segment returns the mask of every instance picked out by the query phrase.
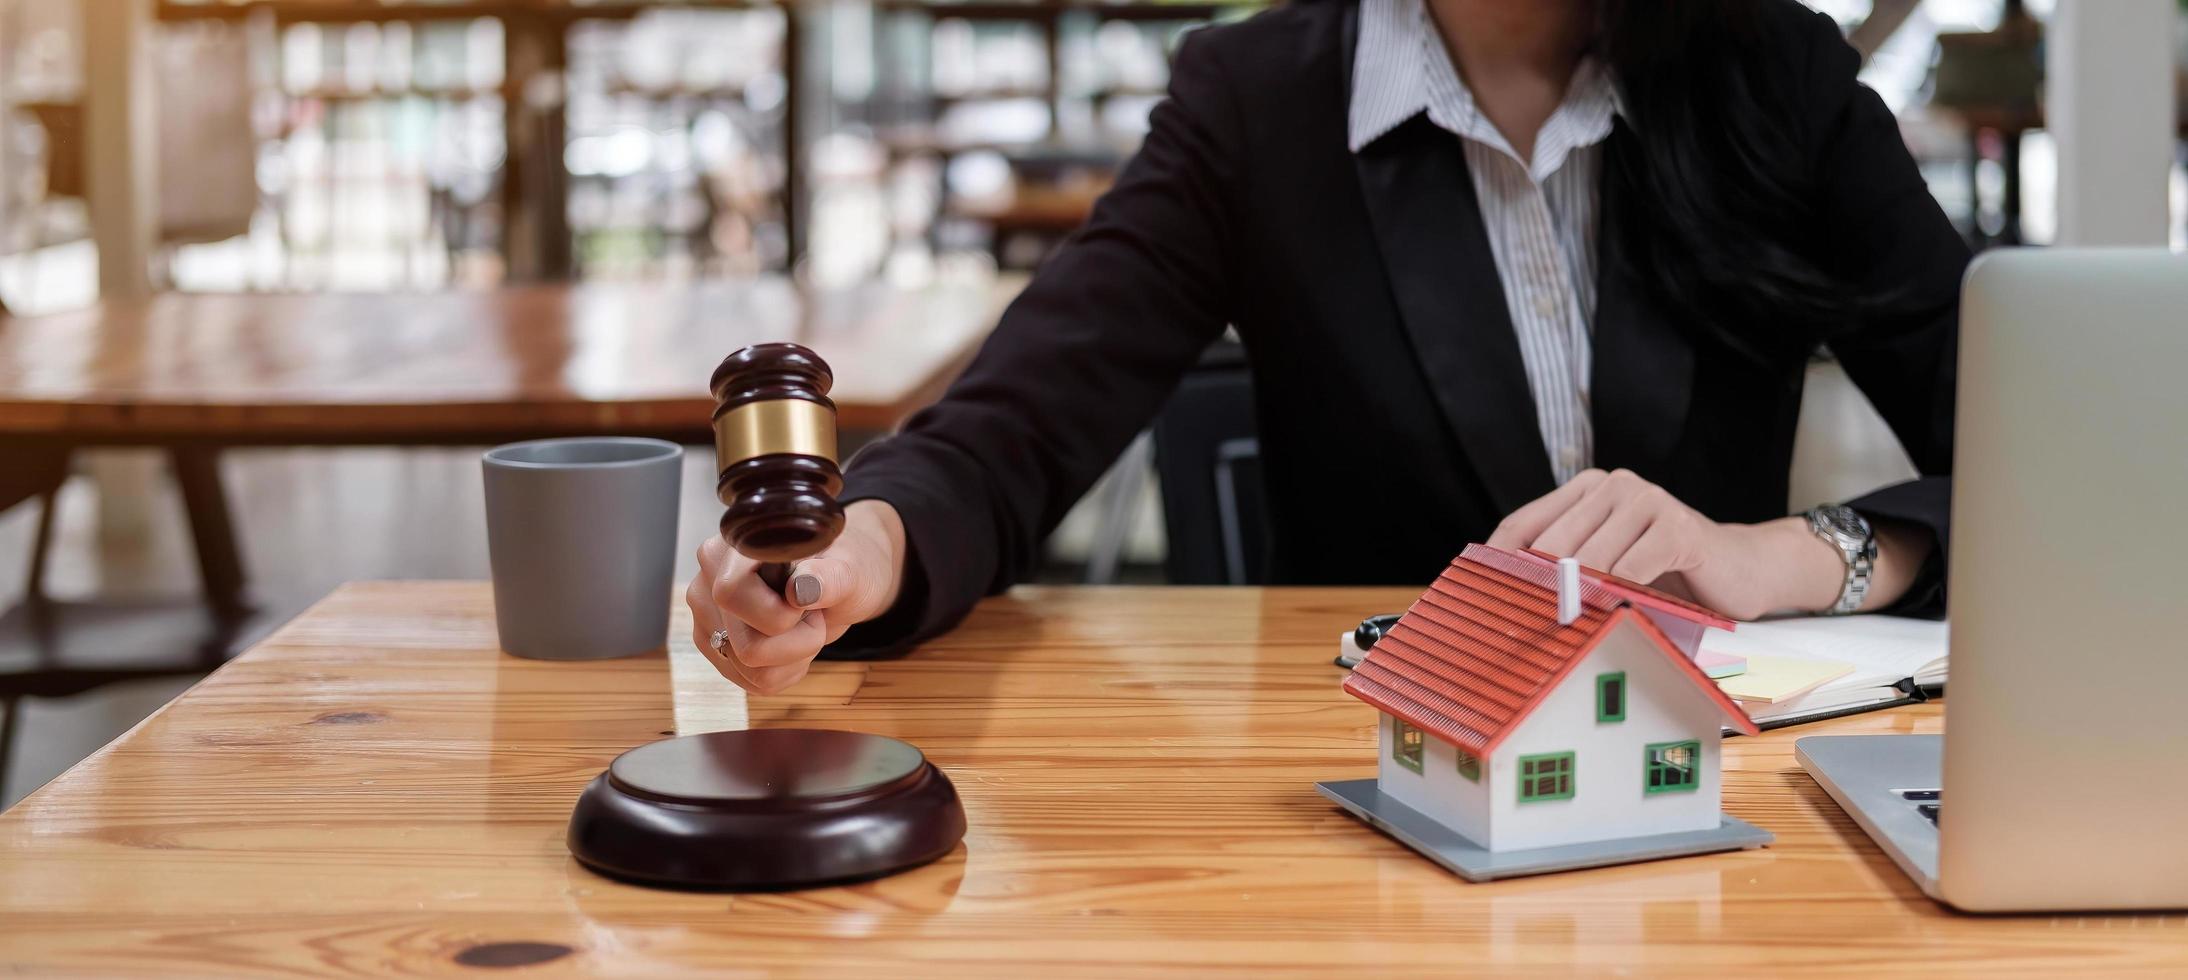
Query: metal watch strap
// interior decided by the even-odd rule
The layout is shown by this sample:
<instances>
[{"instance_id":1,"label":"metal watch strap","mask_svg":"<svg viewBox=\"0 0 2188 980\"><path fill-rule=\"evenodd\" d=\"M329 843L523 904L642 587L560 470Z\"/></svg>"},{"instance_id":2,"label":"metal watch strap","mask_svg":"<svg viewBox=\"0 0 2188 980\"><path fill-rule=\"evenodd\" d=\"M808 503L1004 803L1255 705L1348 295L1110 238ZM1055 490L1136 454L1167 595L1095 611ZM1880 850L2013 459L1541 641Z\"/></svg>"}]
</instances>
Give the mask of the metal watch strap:
<instances>
[{"instance_id":1,"label":"metal watch strap","mask_svg":"<svg viewBox=\"0 0 2188 980\"><path fill-rule=\"evenodd\" d=\"M1866 521L1849 508L1834 505L1811 509L1806 515L1813 532L1839 551L1847 569L1838 601L1822 612L1828 615L1844 615L1860 610L1871 584L1877 553L1873 530ZM1860 530L1856 533L1843 525L1856 525Z\"/></svg>"}]
</instances>

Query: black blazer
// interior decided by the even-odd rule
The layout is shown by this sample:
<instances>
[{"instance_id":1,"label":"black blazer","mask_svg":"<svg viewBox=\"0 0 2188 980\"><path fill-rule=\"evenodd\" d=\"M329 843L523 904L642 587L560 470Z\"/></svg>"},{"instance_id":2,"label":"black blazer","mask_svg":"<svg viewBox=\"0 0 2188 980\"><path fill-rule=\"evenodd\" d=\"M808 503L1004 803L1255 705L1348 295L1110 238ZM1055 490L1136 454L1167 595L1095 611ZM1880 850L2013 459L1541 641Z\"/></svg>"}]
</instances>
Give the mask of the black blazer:
<instances>
[{"instance_id":1,"label":"black blazer","mask_svg":"<svg viewBox=\"0 0 2188 980\"><path fill-rule=\"evenodd\" d=\"M947 397L850 463L845 499L883 498L901 511L912 550L898 607L847 635L832 656L883 654L953 626L980 596L1005 589L1034 569L1047 533L1158 410L1184 369L1231 323L1244 341L1254 377L1272 539L1270 575L1279 583L1424 583L1511 510L1554 488L1523 365L1458 139L1419 116L1354 155L1347 127L1356 2L1326 0L1293 4L1189 35L1175 57L1168 99L1153 110L1150 134L1081 231L1048 260ZM1817 192L1806 229L1813 259L1851 285L1891 299L1829 338L1831 348L1891 426L1925 478L1853 502L1872 517L1916 522L1947 538L1958 287L1969 253L1927 190L1886 107L1854 78L1859 61L1830 20L1785 0L1760 0L1772 45L1760 61L1786 71L1787 120L1801 135ZM1754 522L1783 516L1806 359L1795 354L1763 367L1680 328L1678 311L1659 308L1619 260L1616 228L1602 226L1591 398L1598 467L1631 469L1717 521ZM1941 561L1934 561L1900 611L1941 610ZM1620 122L1605 153L1629 152ZM1623 210L1603 200L1605 221Z\"/></svg>"}]
</instances>

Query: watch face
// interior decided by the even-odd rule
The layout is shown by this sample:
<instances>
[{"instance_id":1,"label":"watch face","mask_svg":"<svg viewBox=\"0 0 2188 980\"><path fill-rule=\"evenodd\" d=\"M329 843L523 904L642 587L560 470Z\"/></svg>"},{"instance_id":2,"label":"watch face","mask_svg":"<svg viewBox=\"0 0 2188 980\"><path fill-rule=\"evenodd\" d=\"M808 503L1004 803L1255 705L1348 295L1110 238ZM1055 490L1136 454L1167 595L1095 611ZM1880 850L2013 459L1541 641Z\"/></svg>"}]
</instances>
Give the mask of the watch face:
<instances>
[{"instance_id":1,"label":"watch face","mask_svg":"<svg viewBox=\"0 0 2188 980\"><path fill-rule=\"evenodd\" d=\"M1864 538L1869 532L1867 523L1856 511L1841 507L1828 509L1824 513L1825 519L1834 530L1843 535L1853 538Z\"/></svg>"}]
</instances>

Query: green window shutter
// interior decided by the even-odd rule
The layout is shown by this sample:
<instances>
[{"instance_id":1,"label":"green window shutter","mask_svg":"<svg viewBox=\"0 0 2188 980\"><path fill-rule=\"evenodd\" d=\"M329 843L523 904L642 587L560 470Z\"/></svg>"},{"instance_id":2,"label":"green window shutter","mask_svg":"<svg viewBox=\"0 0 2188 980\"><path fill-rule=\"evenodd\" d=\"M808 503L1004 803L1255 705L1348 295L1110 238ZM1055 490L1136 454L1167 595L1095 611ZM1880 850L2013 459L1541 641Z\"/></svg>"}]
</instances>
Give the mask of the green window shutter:
<instances>
[{"instance_id":1,"label":"green window shutter","mask_svg":"<svg viewBox=\"0 0 2188 980\"><path fill-rule=\"evenodd\" d=\"M1575 752L1563 752L1521 756L1519 760L1519 802L1524 803L1569 799L1575 795L1574 770Z\"/></svg>"},{"instance_id":2,"label":"green window shutter","mask_svg":"<svg viewBox=\"0 0 2188 980\"><path fill-rule=\"evenodd\" d=\"M1625 672L1613 672L1598 675L1596 679L1597 722L1622 722L1626 717L1627 686Z\"/></svg>"},{"instance_id":3,"label":"green window shutter","mask_svg":"<svg viewBox=\"0 0 2188 980\"><path fill-rule=\"evenodd\" d=\"M1457 770L1460 775L1470 781L1479 782L1481 769L1480 758L1460 748L1457 752Z\"/></svg>"},{"instance_id":4,"label":"green window shutter","mask_svg":"<svg viewBox=\"0 0 2188 980\"><path fill-rule=\"evenodd\" d=\"M1699 784L1700 746L1698 740L1648 744L1645 749L1645 794L1695 791Z\"/></svg>"},{"instance_id":5,"label":"green window shutter","mask_svg":"<svg viewBox=\"0 0 2188 980\"><path fill-rule=\"evenodd\" d=\"M1392 717L1392 756L1401 765L1417 773L1422 772L1425 747L1425 739L1422 730L1400 719Z\"/></svg>"}]
</instances>

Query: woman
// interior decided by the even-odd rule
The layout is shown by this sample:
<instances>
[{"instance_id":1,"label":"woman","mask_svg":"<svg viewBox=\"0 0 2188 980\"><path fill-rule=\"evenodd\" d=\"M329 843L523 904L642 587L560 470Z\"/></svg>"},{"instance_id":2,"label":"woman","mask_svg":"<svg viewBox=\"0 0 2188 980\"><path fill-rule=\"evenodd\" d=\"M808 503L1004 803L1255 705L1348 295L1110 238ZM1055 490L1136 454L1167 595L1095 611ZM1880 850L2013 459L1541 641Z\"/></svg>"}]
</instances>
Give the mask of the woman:
<instances>
[{"instance_id":1,"label":"woman","mask_svg":"<svg viewBox=\"0 0 2188 980\"><path fill-rule=\"evenodd\" d=\"M1858 61L1829 20L1784 0L1326 0L1293 4L1188 37L1144 144L1082 230L1047 263L946 398L849 466L847 530L825 554L799 564L787 601L754 578L751 563L710 537L689 594L697 641L727 676L761 693L794 684L825 643L844 656L890 652L951 627L980 595L1008 587L1035 566L1044 536L1157 410L1184 368L1234 324L1254 370L1276 582L1424 583L1469 541L1539 548L1638 580L1666 585L1738 618L1780 610L1934 612L1942 603L1958 282L1969 255L1927 191L1885 106L1854 79ZM1826 342L1897 433L1924 477L1812 516L1783 515L1805 359Z\"/></svg>"}]
</instances>

